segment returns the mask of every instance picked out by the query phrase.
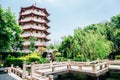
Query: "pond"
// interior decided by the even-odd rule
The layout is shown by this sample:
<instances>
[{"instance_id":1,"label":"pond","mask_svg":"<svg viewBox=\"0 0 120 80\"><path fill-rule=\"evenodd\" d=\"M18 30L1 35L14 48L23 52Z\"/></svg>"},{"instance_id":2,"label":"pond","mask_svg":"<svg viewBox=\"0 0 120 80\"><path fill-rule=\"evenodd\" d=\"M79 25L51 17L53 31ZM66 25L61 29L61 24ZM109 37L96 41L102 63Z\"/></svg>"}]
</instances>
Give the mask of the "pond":
<instances>
[{"instance_id":1,"label":"pond","mask_svg":"<svg viewBox=\"0 0 120 80\"><path fill-rule=\"evenodd\" d=\"M98 80L94 77L92 77L81 74L75 73L66 73L64 74L56 76L58 77L54 80ZM110 75L108 76L106 76L106 74L101 75L99 78L99 80L120 80L120 72L118 71L119 72L111 71L110 70Z\"/></svg>"}]
</instances>

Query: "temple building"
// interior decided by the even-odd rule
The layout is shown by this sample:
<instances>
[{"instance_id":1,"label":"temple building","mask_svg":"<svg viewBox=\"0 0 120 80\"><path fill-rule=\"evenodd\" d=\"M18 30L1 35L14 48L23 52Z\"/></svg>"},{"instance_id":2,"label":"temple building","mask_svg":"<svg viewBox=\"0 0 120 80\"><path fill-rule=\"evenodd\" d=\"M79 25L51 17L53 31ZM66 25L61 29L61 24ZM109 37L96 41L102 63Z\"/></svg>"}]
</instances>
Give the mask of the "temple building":
<instances>
[{"instance_id":1,"label":"temple building","mask_svg":"<svg viewBox=\"0 0 120 80\"><path fill-rule=\"evenodd\" d=\"M40 8L35 5L31 5L33 6L26 7L22 7L19 16L20 14L19 21L19 25L21 26L23 30L22 35L23 39L25 40L23 44L24 48L23 48L24 50L22 51L29 52L30 50L30 46L31 42L30 39L31 37L35 37L36 39L36 41L34 41L34 45L36 49L39 47L46 47L46 41L47 43L50 39L49 40L47 36L51 33L48 32L48 28L49 30L50 26L48 26L48 23L51 21L47 18L49 15L49 14L46 10L45 8Z\"/></svg>"}]
</instances>

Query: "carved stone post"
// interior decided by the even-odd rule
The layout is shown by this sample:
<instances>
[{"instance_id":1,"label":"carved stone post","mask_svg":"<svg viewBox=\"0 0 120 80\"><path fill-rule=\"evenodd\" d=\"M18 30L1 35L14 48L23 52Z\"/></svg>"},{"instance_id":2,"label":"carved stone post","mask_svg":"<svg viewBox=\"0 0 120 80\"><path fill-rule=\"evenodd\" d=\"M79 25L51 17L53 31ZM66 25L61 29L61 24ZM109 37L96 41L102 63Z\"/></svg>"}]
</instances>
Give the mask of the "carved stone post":
<instances>
[{"instance_id":1,"label":"carved stone post","mask_svg":"<svg viewBox=\"0 0 120 80\"><path fill-rule=\"evenodd\" d=\"M31 74L30 72L31 78L33 78L34 72L34 62L32 62L31 67Z\"/></svg>"},{"instance_id":2,"label":"carved stone post","mask_svg":"<svg viewBox=\"0 0 120 80\"><path fill-rule=\"evenodd\" d=\"M52 72L54 72L54 68L53 63L54 62L50 61L50 65L52 69Z\"/></svg>"},{"instance_id":3,"label":"carved stone post","mask_svg":"<svg viewBox=\"0 0 120 80\"><path fill-rule=\"evenodd\" d=\"M81 72L82 68L82 67L83 66L79 65L79 69Z\"/></svg>"},{"instance_id":4,"label":"carved stone post","mask_svg":"<svg viewBox=\"0 0 120 80\"><path fill-rule=\"evenodd\" d=\"M98 67L94 64L92 67L94 74L96 71L96 67Z\"/></svg>"},{"instance_id":5,"label":"carved stone post","mask_svg":"<svg viewBox=\"0 0 120 80\"><path fill-rule=\"evenodd\" d=\"M22 75L22 79L25 79L26 75L25 77L26 73L26 61L24 61L23 64L23 70Z\"/></svg>"},{"instance_id":6,"label":"carved stone post","mask_svg":"<svg viewBox=\"0 0 120 80\"><path fill-rule=\"evenodd\" d=\"M70 59L68 59L67 64L67 69L71 69L71 63Z\"/></svg>"}]
</instances>

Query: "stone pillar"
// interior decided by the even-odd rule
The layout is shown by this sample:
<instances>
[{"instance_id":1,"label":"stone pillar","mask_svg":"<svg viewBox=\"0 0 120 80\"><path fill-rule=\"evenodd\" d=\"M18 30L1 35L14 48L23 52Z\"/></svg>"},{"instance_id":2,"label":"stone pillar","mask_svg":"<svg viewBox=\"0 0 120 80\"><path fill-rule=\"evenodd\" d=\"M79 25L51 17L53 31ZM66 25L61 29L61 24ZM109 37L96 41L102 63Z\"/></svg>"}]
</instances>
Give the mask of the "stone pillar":
<instances>
[{"instance_id":1,"label":"stone pillar","mask_svg":"<svg viewBox=\"0 0 120 80\"><path fill-rule=\"evenodd\" d=\"M34 72L34 62L32 62L31 65L31 71L30 76L31 74L31 80L33 78Z\"/></svg>"},{"instance_id":2,"label":"stone pillar","mask_svg":"<svg viewBox=\"0 0 120 80\"><path fill-rule=\"evenodd\" d=\"M26 61L24 61L23 64L23 70L22 75L22 79L25 79L26 75L25 77L26 73Z\"/></svg>"},{"instance_id":3,"label":"stone pillar","mask_svg":"<svg viewBox=\"0 0 120 80\"><path fill-rule=\"evenodd\" d=\"M12 71L13 65L12 63L10 68L8 68L8 73L11 73Z\"/></svg>"},{"instance_id":4,"label":"stone pillar","mask_svg":"<svg viewBox=\"0 0 120 80\"><path fill-rule=\"evenodd\" d=\"M82 68L82 67L83 66L79 65L79 69L81 72Z\"/></svg>"},{"instance_id":5,"label":"stone pillar","mask_svg":"<svg viewBox=\"0 0 120 80\"><path fill-rule=\"evenodd\" d=\"M53 63L54 62L50 61L50 65L52 70L52 72L54 72L54 68Z\"/></svg>"},{"instance_id":6,"label":"stone pillar","mask_svg":"<svg viewBox=\"0 0 120 80\"><path fill-rule=\"evenodd\" d=\"M96 65L94 63L92 67L94 73L95 71L96 73Z\"/></svg>"},{"instance_id":7,"label":"stone pillar","mask_svg":"<svg viewBox=\"0 0 120 80\"><path fill-rule=\"evenodd\" d=\"M68 59L67 64L67 69L71 69L71 63L70 59Z\"/></svg>"}]
</instances>

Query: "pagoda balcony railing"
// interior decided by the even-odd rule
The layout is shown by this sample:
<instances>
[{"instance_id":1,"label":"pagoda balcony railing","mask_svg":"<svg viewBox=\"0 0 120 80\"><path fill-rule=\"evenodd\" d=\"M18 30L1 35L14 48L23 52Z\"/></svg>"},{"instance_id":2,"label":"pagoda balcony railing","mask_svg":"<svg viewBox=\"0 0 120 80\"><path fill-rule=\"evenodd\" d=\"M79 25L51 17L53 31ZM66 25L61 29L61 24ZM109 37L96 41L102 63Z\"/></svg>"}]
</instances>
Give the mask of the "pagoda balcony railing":
<instances>
[{"instance_id":1,"label":"pagoda balcony railing","mask_svg":"<svg viewBox=\"0 0 120 80\"><path fill-rule=\"evenodd\" d=\"M22 34L22 37L31 37L29 36L35 37L46 38L46 35L42 34L33 34L29 33L31 34L25 33L27 34Z\"/></svg>"},{"instance_id":2,"label":"pagoda balcony railing","mask_svg":"<svg viewBox=\"0 0 120 80\"><path fill-rule=\"evenodd\" d=\"M28 10L26 11L21 13L21 15L26 15L32 13L39 15L46 16L48 16L46 14L40 11L39 12L35 10Z\"/></svg>"},{"instance_id":3,"label":"pagoda balcony railing","mask_svg":"<svg viewBox=\"0 0 120 80\"><path fill-rule=\"evenodd\" d=\"M26 41L22 43L24 44L22 45L30 45L30 41Z\"/></svg>"},{"instance_id":4,"label":"pagoda balcony railing","mask_svg":"<svg viewBox=\"0 0 120 80\"><path fill-rule=\"evenodd\" d=\"M25 22L33 20L33 21L46 23L48 22L44 20L39 18L40 19L30 17L30 18L21 19L20 22Z\"/></svg>"},{"instance_id":5,"label":"pagoda balcony railing","mask_svg":"<svg viewBox=\"0 0 120 80\"><path fill-rule=\"evenodd\" d=\"M45 46L47 44L45 42L35 41L35 44L33 45L38 46Z\"/></svg>"},{"instance_id":6,"label":"pagoda balcony railing","mask_svg":"<svg viewBox=\"0 0 120 80\"><path fill-rule=\"evenodd\" d=\"M37 46L43 46L44 45L45 47L46 43L45 42L37 41L35 41L34 45ZM30 41L26 41L22 44L26 46L29 45L30 45Z\"/></svg>"},{"instance_id":7,"label":"pagoda balcony railing","mask_svg":"<svg viewBox=\"0 0 120 80\"><path fill-rule=\"evenodd\" d=\"M45 27L37 26L23 26L22 29L30 29L31 28L39 30L46 30L46 28Z\"/></svg>"}]
</instances>

